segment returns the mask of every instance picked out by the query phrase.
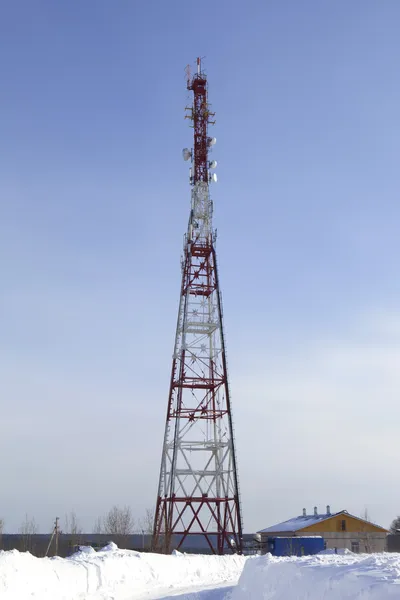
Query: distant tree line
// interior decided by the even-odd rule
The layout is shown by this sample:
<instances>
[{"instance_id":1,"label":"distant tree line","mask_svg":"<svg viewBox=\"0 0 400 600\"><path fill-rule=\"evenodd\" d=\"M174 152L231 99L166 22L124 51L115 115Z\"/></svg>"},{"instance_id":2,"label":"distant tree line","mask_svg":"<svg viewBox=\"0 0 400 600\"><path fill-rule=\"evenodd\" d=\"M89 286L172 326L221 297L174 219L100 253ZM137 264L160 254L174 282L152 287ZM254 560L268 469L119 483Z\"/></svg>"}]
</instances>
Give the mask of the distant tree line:
<instances>
[{"instance_id":1,"label":"distant tree line","mask_svg":"<svg viewBox=\"0 0 400 600\"><path fill-rule=\"evenodd\" d=\"M89 533L122 536L128 536L134 533L151 534L153 530L154 513L154 509L146 509L145 513L141 518L136 521L129 506L120 507L115 504L108 512L101 516L97 517L90 531L85 532ZM79 537L84 533L75 510L66 515L60 524L60 534L64 533L73 536ZM38 534L38 529L35 518L26 514L19 528L18 533L24 541L25 549L29 548L31 536ZM2 536L5 531L5 522L3 518L0 518L0 549Z\"/></svg>"},{"instance_id":2,"label":"distant tree line","mask_svg":"<svg viewBox=\"0 0 400 600\"><path fill-rule=\"evenodd\" d=\"M90 530L85 533L126 536L135 533L152 534L153 530L153 525L155 512L153 508L146 510L144 515L136 521L129 506L120 507L115 504L109 511L102 516L98 516ZM75 511L71 511L68 515L67 513L61 523L60 533L65 533L71 536L81 536L84 532ZM38 533L38 529L35 518L26 514L18 532L25 541L27 546L29 546L29 539L34 535ZM400 514L392 522L390 526L390 532L393 534L400 534ZM0 517L0 549L2 536L5 531L5 520ZM360 516L367 521L372 521L367 508Z\"/></svg>"},{"instance_id":3,"label":"distant tree line","mask_svg":"<svg viewBox=\"0 0 400 600\"><path fill-rule=\"evenodd\" d=\"M109 540L113 538L124 547L129 547L128 540L132 534L152 535L155 509L146 509L145 514L136 521L129 506L120 507L115 505L103 515L97 517L90 531L84 531L80 524L77 514L73 510L60 521L59 535L67 535L71 547L84 543L84 534L102 535ZM35 518L26 514L17 533L13 534L17 537L18 549L22 551L32 551L35 537L39 533ZM400 535L400 514L392 522L390 526L390 534ZM365 532L365 551L369 552L374 551L373 543L369 538L369 534ZM0 550L3 546L3 534L5 534L5 520L0 517ZM367 521L371 521L369 513L366 509L360 517Z\"/></svg>"}]
</instances>

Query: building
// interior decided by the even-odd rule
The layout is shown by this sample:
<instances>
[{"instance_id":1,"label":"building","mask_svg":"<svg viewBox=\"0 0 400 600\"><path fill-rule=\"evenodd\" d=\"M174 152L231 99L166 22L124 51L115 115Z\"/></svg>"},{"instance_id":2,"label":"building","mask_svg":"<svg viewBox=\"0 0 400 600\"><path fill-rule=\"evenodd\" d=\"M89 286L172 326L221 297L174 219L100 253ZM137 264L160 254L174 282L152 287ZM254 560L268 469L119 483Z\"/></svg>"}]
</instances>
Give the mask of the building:
<instances>
[{"instance_id":1,"label":"building","mask_svg":"<svg viewBox=\"0 0 400 600\"><path fill-rule=\"evenodd\" d=\"M350 514L345 510L332 514L328 505L325 513L319 514L316 506L312 515L307 514L303 508L303 514L268 528L259 531L262 547L267 549L269 537L289 537L321 536L325 539L325 549L347 549L353 552L381 552L386 550L386 539L389 531L368 521Z\"/></svg>"},{"instance_id":2,"label":"building","mask_svg":"<svg viewBox=\"0 0 400 600\"><path fill-rule=\"evenodd\" d=\"M389 552L393 552L400 553L400 533L395 533L397 534L389 534L387 537L387 551Z\"/></svg>"}]
</instances>

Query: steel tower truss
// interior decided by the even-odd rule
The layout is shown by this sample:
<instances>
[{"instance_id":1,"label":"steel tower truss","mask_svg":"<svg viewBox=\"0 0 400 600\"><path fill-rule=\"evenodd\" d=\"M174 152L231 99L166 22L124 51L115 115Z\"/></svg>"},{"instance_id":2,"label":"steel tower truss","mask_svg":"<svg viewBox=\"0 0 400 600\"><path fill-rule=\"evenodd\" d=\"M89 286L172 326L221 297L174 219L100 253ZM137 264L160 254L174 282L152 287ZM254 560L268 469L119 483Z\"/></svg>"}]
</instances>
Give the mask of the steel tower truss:
<instances>
[{"instance_id":1,"label":"steel tower truss","mask_svg":"<svg viewBox=\"0 0 400 600\"><path fill-rule=\"evenodd\" d=\"M184 158L192 160L190 181L192 186L190 219L184 241L184 255L182 259L182 281L171 377L153 536L153 550L169 553L173 547L179 549L189 536L202 536L212 553L221 554L227 551L241 552L242 532L237 470L222 318L222 309L215 248L215 233L212 227L212 203L209 191L209 183L212 178L210 170L216 163L207 158L215 139L208 137L208 127L214 114L210 112L207 100L207 81L198 58L197 72L192 78L188 71L188 89L193 91L194 99L188 115L194 129L194 148L184 150Z\"/></svg>"}]
</instances>

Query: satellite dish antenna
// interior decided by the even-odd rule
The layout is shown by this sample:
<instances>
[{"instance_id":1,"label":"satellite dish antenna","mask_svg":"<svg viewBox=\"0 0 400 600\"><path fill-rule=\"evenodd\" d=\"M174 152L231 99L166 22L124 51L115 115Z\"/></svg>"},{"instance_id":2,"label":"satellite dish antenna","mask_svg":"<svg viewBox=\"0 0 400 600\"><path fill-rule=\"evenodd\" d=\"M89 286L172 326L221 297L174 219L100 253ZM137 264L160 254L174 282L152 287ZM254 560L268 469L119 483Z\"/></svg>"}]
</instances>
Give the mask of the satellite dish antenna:
<instances>
[{"instance_id":1,"label":"satellite dish antenna","mask_svg":"<svg viewBox=\"0 0 400 600\"><path fill-rule=\"evenodd\" d=\"M215 182L216 183L218 179L217 176L217 174L215 173L213 173L211 178L213 182Z\"/></svg>"},{"instance_id":2,"label":"satellite dish antenna","mask_svg":"<svg viewBox=\"0 0 400 600\"><path fill-rule=\"evenodd\" d=\"M192 155L191 151L187 148L184 148L182 151L182 155L184 160L186 161L190 159Z\"/></svg>"},{"instance_id":3,"label":"satellite dish antenna","mask_svg":"<svg viewBox=\"0 0 400 600\"><path fill-rule=\"evenodd\" d=\"M211 146L215 145L217 140L216 139L214 136L213 138L209 138L209 143L208 141L209 146Z\"/></svg>"},{"instance_id":4,"label":"satellite dish antenna","mask_svg":"<svg viewBox=\"0 0 400 600\"><path fill-rule=\"evenodd\" d=\"M209 166L211 169L215 169L217 166L217 162L216 160L212 160L209 164Z\"/></svg>"}]
</instances>

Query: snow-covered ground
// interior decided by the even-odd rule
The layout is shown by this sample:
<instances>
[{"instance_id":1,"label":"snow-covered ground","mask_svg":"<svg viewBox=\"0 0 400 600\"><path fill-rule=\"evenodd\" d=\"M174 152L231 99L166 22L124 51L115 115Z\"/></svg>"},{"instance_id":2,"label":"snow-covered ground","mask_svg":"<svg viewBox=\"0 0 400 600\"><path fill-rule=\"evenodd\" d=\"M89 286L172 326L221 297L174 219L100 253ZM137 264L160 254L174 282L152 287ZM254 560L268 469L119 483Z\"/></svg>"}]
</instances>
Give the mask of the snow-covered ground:
<instances>
[{"instance_id":1,"label":"snow-covered ground","mask_svg":"<svg viewBox=\"0 0 400 600\"><path fill-rule=\"evenodd\" d=\"M22 600L34 598L38 600L126 600L167 598L179 592L204 590L211 594L207 588L215 589L235 584L243 568L246 559L239 556L200 556L176 554L170 556L142 553L118 549L115 544L111 544L98 553L89 547L67 559L57 558L37 558L28 553L21 553L16 550L5 552L0 550L0 600Z\"/></svg>"},{"instance_id":2,"label":"snow-covered ground","mask_svg":"<svg viewBox=\"0 0 400 600\"><path fill-rule=\"evenodd\" d=\"M400 554L355 555L350 553L341 555L323 555L299 558L275 558L270 555L250 558L235 556L221 557L177 554L170 556L146 554L118 549L113 543L100 552L88 548L67 559L55 558L36 558L29 554L16 551L0 552L0 600L9 600L198 600L383 600L387 598L400 600Z\"/></svg>"},{"instance_id":3,"label":"snow-covered ground","mask_svg":"<svg viewBox=\"0 0 400 600\"><path fill-rule=\"evenodd\" d=\"M231 600L375 600L383 600L387 598L400 600L400 554L390 554L386 553L369 555L347 553L342 555L328 554L307 557L275 558L270 555L256 558L247 562L237 585L231 595Z\"/></svg>"}]
</instances>

